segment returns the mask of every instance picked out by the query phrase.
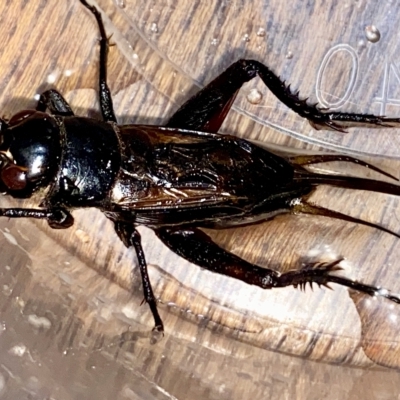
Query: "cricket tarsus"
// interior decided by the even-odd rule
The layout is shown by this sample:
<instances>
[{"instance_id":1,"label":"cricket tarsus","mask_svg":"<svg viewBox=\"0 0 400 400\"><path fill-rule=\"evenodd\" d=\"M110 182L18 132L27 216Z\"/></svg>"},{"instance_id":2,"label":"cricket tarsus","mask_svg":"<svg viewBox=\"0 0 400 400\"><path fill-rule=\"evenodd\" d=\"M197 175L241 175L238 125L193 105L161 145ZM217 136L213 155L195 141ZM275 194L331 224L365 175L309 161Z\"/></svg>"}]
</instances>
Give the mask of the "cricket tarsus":
<instances>
[{"instance_id":1,"label":"cricket tarsus","mask_svg":"<svg viewBox=\"0 0 400 400\"><path fill-rule=\"evenodd\" d=\"M152 313L156 331L163 332L163 323L157 308L157 301L149 278L146 260L137 226L144 225L154 230L160 239L175 253L205 269L266 289L290 286L302 288L315 284L328 287L331 282L371 295L379 295L399 304L399 298L382 289L346 278L338 275L340 259L330 262L307 262L299 269L280 273L275 269L252 264L219 247L200 228L216 228L257 222L276 212L303 213L339 219L378 228L399 237L388 229L309 203L308 199L318 185L328 185L383 193L400 196L400 187L389 182L345 176L321 174L306 169L307 165L332 161L353 162L392 178L393 176L366 162L344 155L287 155L269 151L248 141L229 135L220 135L218 131L242 85L258 76L279 100L316 127L341 131L351 126L365 125L369 127L398 126L399 119L363 114L329 112L305 101L265 65L255 60L239 60L178 109L165 126L118 125L107 80L107 56L109 44L100 12L85 0L79 0L95 17L100 34L99 95L102 120L75 116L70 106L60 93L53 88L40 95L36 110L23 110L8 120L0 118L0 192L22 199L42 195L38 208L0 208L0 216L11 218L33 218L46 220L53 229L65 229L73 224L71 209L97 207L114 223L116 233L126 246L135 250L142 281L144 298Z\"/></svg>"}]
</instances>

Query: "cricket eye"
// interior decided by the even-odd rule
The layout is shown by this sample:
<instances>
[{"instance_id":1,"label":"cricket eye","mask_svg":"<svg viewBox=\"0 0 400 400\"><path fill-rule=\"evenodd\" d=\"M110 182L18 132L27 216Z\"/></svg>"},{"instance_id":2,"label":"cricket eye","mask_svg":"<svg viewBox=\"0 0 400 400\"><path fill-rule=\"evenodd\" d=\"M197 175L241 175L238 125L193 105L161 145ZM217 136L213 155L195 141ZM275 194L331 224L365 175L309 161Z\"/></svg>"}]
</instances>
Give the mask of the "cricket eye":
<instances>
[{"instance_id":1,"label":"cricket eye","mask_svg":"<svg viewBox=\"0 0 400 400\"><path fill-rule=\"evenodd\" d=\"M26 176L26 172L20 167L14 164L10 164L1 169L1 173L0 174L2 183L10 190L22 190L26 187L27 183Z\"/></svg>"}]
</instances>

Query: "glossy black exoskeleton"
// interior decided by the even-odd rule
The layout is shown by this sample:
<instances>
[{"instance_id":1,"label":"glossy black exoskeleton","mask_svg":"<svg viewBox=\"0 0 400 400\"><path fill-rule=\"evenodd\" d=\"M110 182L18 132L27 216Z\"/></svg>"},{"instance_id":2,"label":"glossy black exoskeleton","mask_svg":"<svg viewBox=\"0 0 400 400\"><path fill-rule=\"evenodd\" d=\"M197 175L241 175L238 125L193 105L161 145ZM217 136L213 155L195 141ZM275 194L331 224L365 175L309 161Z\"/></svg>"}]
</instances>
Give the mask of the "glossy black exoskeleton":
<instances>
[{"instance_id":1,"label":"glossy black exoskeleton","mask_svg":"<svg viewBox=\"0 0 400 400\"><path fill-rule=\"evenodd\" d=\"M376 225L310 204L307 199L317 185L324 184L400 195L400 186L386 182L345 176L321 174L305 169L305 165L330 161L354 162L385 174L374 166L348 156L320 154L298 156L270 151L237 137L217 133L241 85L257 76L287 106L309 121L314 127L337 130L360 124L375 127L397 125L400 120L364 114L335 113L321 110L298 97L265 65L253 60L241 60L235 63L179 109L165 126L117 125L111 97L106 81L106 67L108 42L99 11L84 0L79 1L96 16L101 35L99 91L103 121L75 116L64 98L54 89L41 94L36 110L24 110L7 120L0 120L0 191L16 198L28 198L35 194L42 196L38 209L14 208L0 210L0 216L46 219L52 228L68 228L74 223L70 211L76 208L96 207L114 222L116 233L127 247L134 247L140 267L145 298L151 309L157 330L162 331L163 327L147 271L147 266L136 225L150 226L167 246L184 258L206 269L267 289L292 285L296 287L314 283L327 286L331 281L371 295L380 295L400 304L400 299L386 291L333 274L341 260L329 263L309 264L300 269L282 273L249 263L217 246L199 227L220 228L265 220L279 213L305 213L343 219L370 226Z\"/></svg>"}]
</instances>

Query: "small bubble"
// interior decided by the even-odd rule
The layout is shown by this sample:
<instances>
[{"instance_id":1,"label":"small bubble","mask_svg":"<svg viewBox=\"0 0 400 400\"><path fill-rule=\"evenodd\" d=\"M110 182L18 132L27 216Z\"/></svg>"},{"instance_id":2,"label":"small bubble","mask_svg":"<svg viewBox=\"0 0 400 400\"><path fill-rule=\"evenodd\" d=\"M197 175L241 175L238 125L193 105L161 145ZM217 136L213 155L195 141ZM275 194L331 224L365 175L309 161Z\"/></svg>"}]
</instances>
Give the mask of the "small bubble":
<instances>
[{"instance_id":1,"label":"small bubble","mask_svg":"<svg viewBox=\"0 0 400 400\"><path fill-rule=\"evenodd\" d=\"M121 8L122 8L122 9L126 7L126 5L125 0L116 0L116 5Z\"/></svg>"},{"instance_id":2,"label":"small bubble","mask_svg":"<svg viewBox=\"0 0 400 400\"><path fill-rule=\"evenodd\" d=\"M248 35L247 33L243 35L242 40L247 43L250 41L249 33Z\"/></svg>"},{"instance_id":3,"label":"small bubble","mask_svg":"<svg viewBox=\"0 0 400 400\"><path fill-rule=\"evenodd\" d=\"M257 32L257 36L260 37L264 37L266 36L266 32L264 28L259 28Z\"/></svg>"},{"instance_id":4,"label":"small bubble","mask_svg":"<svg viewBox=\"0 0 400 400\"><path fill-rule=\"evenodd\" d=\"M153 22L151 25L151 26L150 30L154 33L158 33L158 27L157 23Z\"/></svg>"},{"instance_id":5,"label":"small bubble","mask_svg":"<svg viewBox=\"0 0 400 400\"><path fill-rule=\"evenodd\" d=\"M365 27L365 33L367 40L373 43L375 43L379 41L381 36L380 32L377 27L373 25L370 25Z\"/></svg>"},{"instance_id":6,"label":"small bubble","mask_svg":"<svg viewBox=\"0 0 400 400\"><path fill-rule=\"evenodd\" d=\"M213 38L211 41L211 45L216 46L218 43L218 39L217 38Z\"/></svg>"},{"instance_id":7,"label":"small bubble","mask_svg":"<svg viewBox=\"0 0 400 400\"><path fill-rule=\"evenodd\" d=\"M292 59L293 57L293 53L290 51L288 51L286 55L287 60L288 59Z\"/></svg>"},{"instance_id":8,"label":"small bubble","mask_svg":"<svg viewBox=\"0 0 400 400\"><path fill-rule=\"evenodd\" d=\"M246 98L252 104L259 104L261 101L263 97L262 93L257 89L251 89Z\"/></svg>"}]
</instances>

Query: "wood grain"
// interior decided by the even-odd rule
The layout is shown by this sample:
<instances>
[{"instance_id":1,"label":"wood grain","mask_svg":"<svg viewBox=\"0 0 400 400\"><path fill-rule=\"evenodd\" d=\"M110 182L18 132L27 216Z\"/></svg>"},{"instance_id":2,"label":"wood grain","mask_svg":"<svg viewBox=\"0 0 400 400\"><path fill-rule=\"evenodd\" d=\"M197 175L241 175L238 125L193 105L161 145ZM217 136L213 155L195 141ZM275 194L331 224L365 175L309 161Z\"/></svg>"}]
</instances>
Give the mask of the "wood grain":
<instances>
[{"instance_id":1,"label":"wood grain","mask_svg":"<svg viewBox=\"0 0 400 400\"><path fill-rule=\"evenodd\" d=\"M4 329L0 331L1 375L6 383L0 390L4 398L20 398L26 389L38 396L62 398L188 398L192 399L295 398L352 398L355 394L371 400L384 392L397 394L398 373L381 367L400 367L399 309L379 299L370 299L335 286L333 291L315 288L304 293L291 288L268 292L200 270L167 250L148 229L141 229L152 281L166 327L166 336L152 346L151 317L146 306L139 307L142 298L137 269L132 289L130 277L132 266L137 266L134 254L119 242L109 221L96 210L74 211L75 227L65 231L54 231L29 221L0 221L2 258L0 273L0 320ZM231 63L242 57L262 60L313 102L321 99L331 104L345 96L349 81L354 83L351 94L339 109L400 115L397 100L398 82L396 78L398 16L396 10L373 2L359 1L347 6L331 1L311 6L299 1L289 5L276 1L185 2L125 0L122 7L109 0L101 0L96 3L104 11L107 31L116 45L110 51L109 79L119 122L162 124L182 102ZM77 114L99 116L96 95L97 28L90 14L75 0L69 2L16 0L0 4L0 37L4 38L0 53L0 107L3 117L35 105L34 95L53 86L67 97ZM286 216L256 227L212 233L220 244L251 261L283 271L299 267L307 257L322 260L345 256L344 275L400 292L397 265L400 253L397 239L373 229L315 217ZM315 131L271 96L259 81L246 84L222 129L246 138L305 149L327 149L362 155L397 176L399 169L398 133L393 130L353 130L347 134ZM327 207L398 230L399 202L395 197L322 187L312 200ZM365 26L373 24L380 29L381 39L374 44L365 38ZM346 165L343 171L377 178L375 173ZM256 106L247 100L248 93L256 88L263 96ZM4 197L4 207L15 203Z\"/></svg>"}]
</instances>

